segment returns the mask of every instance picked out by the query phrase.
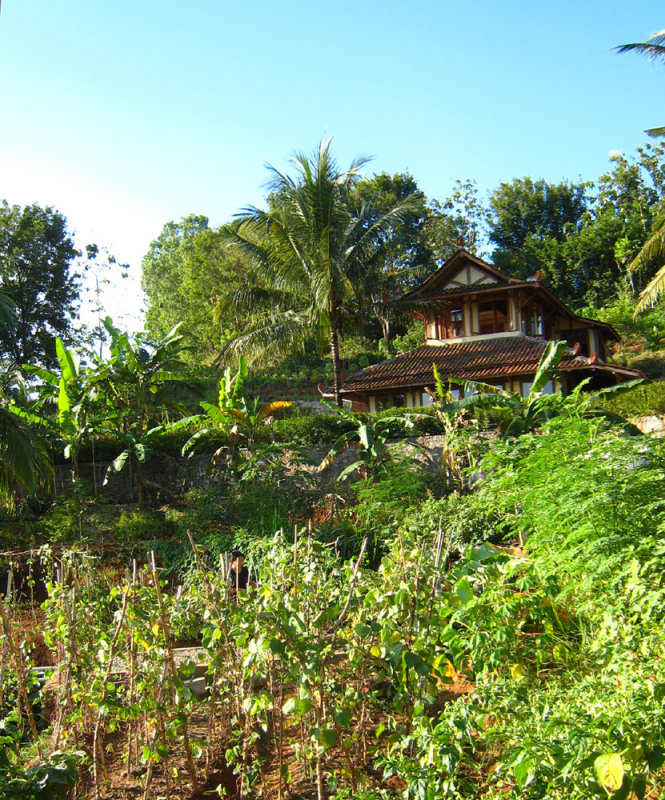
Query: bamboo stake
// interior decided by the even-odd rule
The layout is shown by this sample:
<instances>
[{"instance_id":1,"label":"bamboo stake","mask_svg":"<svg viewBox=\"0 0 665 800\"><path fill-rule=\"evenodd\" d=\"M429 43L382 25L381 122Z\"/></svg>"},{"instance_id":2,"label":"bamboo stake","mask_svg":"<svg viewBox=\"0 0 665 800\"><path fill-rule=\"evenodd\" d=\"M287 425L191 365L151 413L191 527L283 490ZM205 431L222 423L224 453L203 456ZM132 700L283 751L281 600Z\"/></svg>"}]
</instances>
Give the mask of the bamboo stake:
<instances>
[{"instance_id":1,"label":"bamboo stake","mask_svg":"<svg viewBox=\"0 0 665 800\"><path fill-rule=\"evenodd\" d=\"M129 640L129 651L128 664L129 676L128 699L128 707L133 704L135 691L134 687L135 679L136 655L134 631L134 627L132 625ZM133 732L138 736L138 732L135 727L133 730L131 720L128 725L127 746L126 769L127 776L131 774L132 758L132 746ZM136 559L132 559L131 593L134 598L136 583Z\"/></svg>"},{"instance_id":2,"label":"bamboo stake","mask_svg":"<svg viewBox=\"0 0 665 800\"><path fill-rule=\"evenodd\" d=\"M167 623L159 581L155 564L154 551L151 551L151 564L157 599L160 615L161 626L164 634L167 652L168 663L172 679L176 685L178 681L178 675L174 657L169 629ZM194 793L198 792L199 788L198 780L196 774L196 769L190 747L187 718L183 715L182 726L183 740L188 768L191 777Z\"/></svg>"},{"instance_id":3,"label":"bamboo stake","mask_svg":"<svg viewBox=\"0 0 665 800\"><path fill-rule=\"evenodd\" d=\"M349 607L356 581L361 562L367 545L368 539L366 536L362 541L361 549L352 574L347 597L345 604L340 614L333 627L333 631L340 627Z\"/></svg>"},{"instance_id":4,"label":"bamboo stake","mask_svg":"<svg viewBox=\"0 0 665 800\"><path fill-rule=\"evenodd\" d=\"M108 685L113 667L115 656L115 651L119 637L124 621L127 608L127 600L129 592L129 586L125 586L120 616L116 625L108 656L108 662L100 689L100 706L106 698ZM98 753L101 747L99 740L99 735L102 723L102 716L98 713L93 734L93 776L95 787L95 794L96 800L99 800L100 794L99 789L98 760Z\"/></svg>"}]
</instances>

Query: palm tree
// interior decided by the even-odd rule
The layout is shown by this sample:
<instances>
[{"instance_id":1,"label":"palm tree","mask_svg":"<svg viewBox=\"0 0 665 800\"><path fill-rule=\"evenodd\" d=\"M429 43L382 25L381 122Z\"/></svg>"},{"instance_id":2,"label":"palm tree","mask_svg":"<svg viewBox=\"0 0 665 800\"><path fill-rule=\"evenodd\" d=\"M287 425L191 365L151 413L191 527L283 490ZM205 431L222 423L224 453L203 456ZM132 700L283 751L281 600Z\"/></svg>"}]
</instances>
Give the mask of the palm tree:
<instances>
[{"instance_id":1,"label":"palm tree","mask_svg":"<svg viewBox=\"0 0 665 800\"><path fill-rule=\"evenodd\" d=\"M633 260L628 265L626 270L630 273L636 272L655 260L663 260L665 256L665 214L661 214L655 221L650 235ZM658 270L640 294L634 312L634 316L655 305L658 300L665 290L665 264L658 269Z\"/></svg>"},{"instance_id":2,"label":"palm tree","mask_svg":"<svg viewBox=\"0 0 665 800\"><path fill-rule=\"evenodd\" d=\"M665 59L665 29L653 35L643 42L627 44L615 48L619 53L632 52L637 52L646 55L650 60ZM655 128L647 129L646 133L650 136L658 138L665 136L665 126Z\"/></svg>"},{"instance_id":3,"label":"palm tree","mask_svg":"<svg viewBox=\"0 0 665 800\"><path fill-rule=\"evenodd\" d=\"M644 264L656 258L661 259L665 256L665 215L661 215L656 221L650 236L631 263L627 266L628 272L634 272L641 268ZM622 45L616 48L619 53L636 52L646 55L650 60L661 59L665 60L665 30L662 30L642 42ZM636 315L655 304L665 289L665 264L657 272L639 296L635 311ZM665 137L665 126L645 130L648 135L656 138Z\"/></svg>"},{"instance_id":4,"label":"palm tree","mask_svg":"<svg viewBox=\"0 0 665 800\"><path fill-rule=\"evenodd\" d=\"M328 338L333 369L333 388L336 405L340 404L340 375L339 342L344 319L349 315L365 276L385 255L396 227L411 207L409 197L384 214L375 215L369 205L355 199L352 192L368 159L356 159L346 171L340 171L330 152L330 140L322 140L318 150L311 159L300 153L291 160L298 173L295 179L270 166L270 207L267 211L253 207L247 208L235 223L221 230L228 245L241 251L248 259L253 274L248 277L248 286L233 297L234 306L253 313L243 332L228 344L224 352L252 349L254 357L262 353L284 353L286 347L303 346L307 340Z\"/></svg>"}]
</instances>

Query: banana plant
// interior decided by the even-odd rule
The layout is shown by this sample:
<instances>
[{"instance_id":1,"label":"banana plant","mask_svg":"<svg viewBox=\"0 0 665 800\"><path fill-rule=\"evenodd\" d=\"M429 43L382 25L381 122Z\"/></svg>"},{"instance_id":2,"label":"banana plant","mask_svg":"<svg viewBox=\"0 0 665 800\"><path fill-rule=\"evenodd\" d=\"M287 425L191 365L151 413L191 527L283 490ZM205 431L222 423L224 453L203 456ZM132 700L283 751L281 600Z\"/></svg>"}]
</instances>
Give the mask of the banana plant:
<instances>
[{"instance_id":1,"label":"banana plant","mask_svg":"<svg viewBox=\"0 0 665 800\"><path fill-rule=\"evenodd\" d=\"M206 413L194 418L209 423L198 431L185 443L182 451L183 455L194 453L203 440L214 432L221 431L227 434L229 441L229 450L233 464L237 468L239 464L238 442L243 440L249 448L253 447L257 429L276 413L292 407L292 403L288 401L275 401L262 405L259 396L250 396L246 389L245 382L248 376L247 359L241 355L237 373L232 377L230 366L226 368L219 384L218 401L217 405L205 402L199 403ZM216 464L225 446L218 448L211 461Z\"/></svg>"},{"instance_id":2,"label":"banana plant","mask_svg":"<svg viewBox=\"0 0 665 800\"><path fill-rule=\"evenodd\" d=\"M403 416L393 415L374 420L370 417L363 418L344 408L322 401L332 411L353 425L353 429L341 434L318 467L319 473L327 468L346 450L353 445L358 445L358 459L342 470L337 480L344 481L355 471L359 470L362 478L379 477L385 474L389 453L387 447L391 424L398 423L410 428L414 426L413 421Z\"/></svg>"},{"instance_id":3,"label":"banana plant","mask_svg":"<svg viewBox=\"0 0 665 800\"><path fill-rule=\"evenodd\" d=\"M43 383L37 390L41 396L41 407L55 401L57 405L57 416L55 420L48 415L30 413L14 405L9 408L14 413L48 430L57 437L63 444L64 457L71 462L71 473L73 482L78 476L78 454L83 441L91 433L91 398L89 394L88 371L82 368L79 355L64 346L62 340L58 337L55 344L59 368L59 373L36 366L28 365L24 366L25 370L41 379Z\"/></svg>"},{"instance_id":4,"label":"banana plant","mask_svg":"<svg viewBox=\"0 0 665 800\"><path fill-rule=\"evenodd\" d=\"M143 508L145 496L145 483L143 471L143 467L150 459L154 450L158 449L159 442L165 432L175 430L188 425L192 422L193 417L188 417L156 426L144 432L138 432L132 429L126 432L102 427L100 431L114 436L124 444L124 448L116 458L112 461L107 469L103 485L107 485L111 476L121 472L128 463L134 463L136 472L139 509Z\"/></svg>"},{"instance_id":5,"label":"banana plant","mask_svg":"<svg viewBox=\"0 0 665 800\"><path fill-rule=\"evenodd\" d=\"M104 481L105 486L113 474L120 472L126 466L135 468L139 508L144 506L145 490L143 466L150 458L164 432L190 424L194 416L169 421L168 414L174 414L182 418L184 412L181 406L174 398L174 386L190 388L182 372L184 362L180 355L184 337L178 333L178 325L162 339L154 341L141 334L133 338L116 328L108 316L103 323L111 338L110 357L106 362L96 357L94 380L100 398L106 404L107 424L99 430L119 440L123 448L108 468Z\"/></svg>"}]
</instances>

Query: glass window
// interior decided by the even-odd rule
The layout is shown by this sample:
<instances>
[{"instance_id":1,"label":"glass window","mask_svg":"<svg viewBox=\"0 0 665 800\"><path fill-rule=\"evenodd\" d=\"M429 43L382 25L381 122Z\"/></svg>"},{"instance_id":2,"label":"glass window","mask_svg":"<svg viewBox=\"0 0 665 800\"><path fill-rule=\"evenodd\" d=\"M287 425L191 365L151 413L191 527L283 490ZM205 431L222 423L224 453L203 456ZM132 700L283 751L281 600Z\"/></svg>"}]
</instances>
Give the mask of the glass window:
<instances>
[{"instance_id":1,"label":"glass window","mask_svg":"<svg viewBox=\"0 0 665 800\"><path fill-rule=\"evenodd\" d=\"M487 334L508 331L508 318L507 301L501 300L499 301L492 301L479 304L478 308L479 334Z\"/></svg>"},{"instance_id":2,"label":"glass window","mask_svg":"<svg viewBox=\"0 0 665 800\"><path fill-rule=\"evenodd\" d=\"M463 309L451 309L450 314L450 324L452 336L458 337L464 335L464 330Z\"/></svg>"}]
</instances>

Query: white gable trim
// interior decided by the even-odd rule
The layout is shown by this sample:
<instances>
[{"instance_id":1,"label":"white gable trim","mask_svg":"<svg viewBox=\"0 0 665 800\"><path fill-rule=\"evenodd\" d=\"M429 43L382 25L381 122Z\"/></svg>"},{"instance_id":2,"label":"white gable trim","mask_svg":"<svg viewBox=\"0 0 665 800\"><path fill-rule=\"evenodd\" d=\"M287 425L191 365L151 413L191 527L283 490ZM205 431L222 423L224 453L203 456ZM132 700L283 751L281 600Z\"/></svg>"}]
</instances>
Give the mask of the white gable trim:
<instances>
[{"instance_id":1,"label":"white gable trim","mask_svg":"<svg viewBox=\"0 0 665 800\"><path fill-rule=\"evenodd\" d=\"M498 279L492 274L473 264L468 263L460 268L444 287L444 290L453 289L499 283Z\"/></svg>"}]
</instances>

